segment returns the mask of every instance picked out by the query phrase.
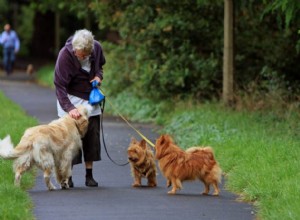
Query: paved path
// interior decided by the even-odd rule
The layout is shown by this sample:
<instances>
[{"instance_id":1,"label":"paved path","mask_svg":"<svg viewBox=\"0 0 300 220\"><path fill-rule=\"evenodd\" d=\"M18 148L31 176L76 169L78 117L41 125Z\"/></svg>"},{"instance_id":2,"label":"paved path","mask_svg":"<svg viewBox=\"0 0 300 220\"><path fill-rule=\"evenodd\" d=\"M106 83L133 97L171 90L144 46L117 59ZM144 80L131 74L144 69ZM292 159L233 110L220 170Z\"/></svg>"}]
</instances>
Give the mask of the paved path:
<instances>
[{"instance_id":1,"label":"paved path","mask_svg":"<svg viewBox=\"0 0 300 220\"><path fill-rule=\"evenodd\" d=\"M159 172L158 175L158 187L153 189L145 187L137 188L131 188L132 179L129 165L121 167L113 164L107 157L102 147L102 160L94 164L94 178L99 181L100 186L96 188L89 188L84 185L85 177L85 171L83 165L75 165L73 171L73 176L75 188L66 190L47 191L40 171L37 177L35 186L29 192L34 204L34 214L38 220L91 220L95 219L112 220L132 220L136 219L151 220L181 220L185 219L222 220L249 220L255 218L252 205L236 201L236 196L224 190L222 185L220 197L206 196L199 195L203 189L203 185L198 182L185 182L183 185L184 189L180 191L177 195L167 195L167 189L165 186L165 180ZM57 118L56 113L56 103L54 91L50 89L38 86L30 81L23 75L15 74L8 79L0 76L0 89L11 99L25 109L28 114L37 118L40 123L47 123L52 120ZM126 151L132 135L139 139L135 132L122 121L117 118L104 117L104 132L106 144L111 157L120 163L126 162ZM154 142L158 135L151 125L137 124L133 124L151 140Z\"/></svg>"}]
</instances>

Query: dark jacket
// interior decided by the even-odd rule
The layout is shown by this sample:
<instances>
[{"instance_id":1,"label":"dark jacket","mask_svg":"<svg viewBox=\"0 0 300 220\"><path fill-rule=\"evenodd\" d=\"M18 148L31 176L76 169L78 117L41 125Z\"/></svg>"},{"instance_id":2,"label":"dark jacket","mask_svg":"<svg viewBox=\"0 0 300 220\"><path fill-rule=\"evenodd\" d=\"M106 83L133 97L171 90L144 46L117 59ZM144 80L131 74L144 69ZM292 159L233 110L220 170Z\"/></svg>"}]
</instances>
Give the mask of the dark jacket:
<instances>
[{"instance_id":1,"label":"dark jacket","mask_svg":"<svg viewBox=\"0 0 300 220\"><path fill-rule=\"evenodd\" d=\"M67 40L67 41L64 47L60 51L56 62L55 69L55 73L54 82L56 90L56 95L59 102L64 111L68 112L76 107L70 102L67 94L73 95L81 98L87 100L89 99L89 95L92 89L92 86L90 82L96 75L103 80L103 70L102 66L106 63L105 58L103 53L102 48L99 42L94 40L94 49L90 57L91 65L91 69L89 73L81 68L81 65L77 58L74 54L72 47L72 37Z\"/></svg>"}]
</instances>

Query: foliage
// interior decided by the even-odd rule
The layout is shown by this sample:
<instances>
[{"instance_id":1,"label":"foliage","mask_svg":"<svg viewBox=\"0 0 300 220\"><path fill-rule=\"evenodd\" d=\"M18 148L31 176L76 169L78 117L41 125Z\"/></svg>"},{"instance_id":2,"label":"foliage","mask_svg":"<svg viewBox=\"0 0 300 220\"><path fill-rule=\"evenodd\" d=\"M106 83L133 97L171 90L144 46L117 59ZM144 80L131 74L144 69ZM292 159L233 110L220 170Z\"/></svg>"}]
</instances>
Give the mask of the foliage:
<instances>
[{"instance_id":1,"label":"foliage","mask_svg":"<svg viewBox=\"0 0 300 220\"><path fill-rule=\"evenodd\" d=\"M31 42L33 33L34 31L33 22L35 13L34 12L33 8L26 6L22 6L21 9L19 20L19 24L16 30L20 38L21 44L21 48L20 54L22 55L26 55L30 54L29 51L29 46Z\"/></svg>"},{"instance_id":2,"label":"foliage","mask_svg":"<svg viewBox=\"0 0 300 220\"><path fill-rule=\"evenodd\" d=\"M109 86L109 90L106 91L111 95L116 94L121 92L132 85L133 82L130 76L134 68L134 62L135 58L133 49L130 47L125 48L124 46L118 46L104 41L103 46L104 54L106 58L106 63L103 67L104 73L104 79L102 84L103 88Z\"/></svg>"},{"instance_id":3,"label":"foliage","mask_svg":"<svg viewBox=\"0 0 300 220\"><path fill-rule=\"evenodd\" d=\"M236 23L236 83L237 87L242 88L252 81L257 81L257 79L265 79L261 76L266 69L272 72L277 72L278 75L285 76L281 79L291 83L292 88L297 88L297 80L300 80L297 73L297 69L300 68L298 60L299 60L299 55L296 50L297 36L296 25L293 26L285 31L283 25L280 26L276 17L272 15L265 15L263 22L259 19L252 19L257 14L263 14L264 9L258 6L253 12L246 9L241 10L236 16L236 20L240 21ZM298 22L295 19L295 24Z\"/></svg>"},{"instance_id":4,"label":"foliage","mask_svg":"<svg viewBox=\"0 0 300 220\"><path fill-rule=\"evenodd\" d=\"M169 0L143 1L124 1L119 0L112 3L105 1L91 1L90 7L99 19L99 27L119 31L121 38L120 47L110 48L110 53L115 62L120 59L111 69L107 68L114 75L114 79L110 85L116 92L120 91L120 85L124 85L124 77L122 69L125 65L126 73L126 85L131 87L135 94L155 99L177 98L183 99L192 94L195 99L201 99L218 97L221 92L222 78L223 10L223 1L173 1ZM236 68L235 73L236 89L242 89L250 83L257 80L266 69L284 76L283 78L294 92L300 79L297 75L297 69L299 69L299 55L295 49L297 45L297 24L300 18L294 15L289 21L290 25L286 30L280 16L268 13L268 9L276 6L273 4L254 0L249 2L242 1L237 3L235 9ZM293 15L299 11L295 7Z\"/></svg>"},{"instance_id":5,"label":"foliage","mask_svg":"<svg viewBox=\"0 0 300 220\"><path fill-rule=\"evenodd\" d=\"M5 24L7 22L6 19L7 19L6 16L5 16L9 8L8 5L8 0L0 0L0 17L1 23L3 20Z\"/></svg>"},{"instance_id":6,"label":"foliage","mask_svg":"<svg viewBox=\"0 0 300 220\"><path fill-rule=\"evenodd\" d=\"M268 3L266 0L262 1L267 4L267 5L262 16L264 16L267 14L271 13L276 15L276 17L280 24L284 23L285 25L286 32L290 32L291 30L290 31L291 27L293 29L297 28L298 30L298 36L300 33L300 31L298 26L297 25L299 21L300 9L300 2L297 0L278 0L271 2L273 3ZM300 41L299 36L297 42L295 46L297 50L298 54L300 51ZM284 20L284 22L281 21Z\"/></svg>"},{"instance_id":7,"label":"foliage","mask_svg":"<svg viewBox=\"0 0 300 220\"><path fill-rule=\"evenodd\" d=\"M268 1L264 0L262 1L265 3L267 3L267 7L265 9L265 13L269 13L270 12L275 13L284 14L285 20L285 25L288 27L291 23L294 18L298 16L299 16L300 10L300 2L297 0L276 0L270 3Z\"/></svg>"},{"instance_id":8,"label":"foliage","mask_svg":"<svg viewBox=\"0 0 300 220\"><path fill-rule=\"evenodd\" d=\"M51 12L56 12L60 14L63 27L60 31L61 40L69 36L68 27L73 30L75 26L68 21L69 16L77 17L81 22L85 19L85 26L88 22L89 16L98 23L99 30L92 30L103 40L106 35L113 31L119 34L118 46L107 45L108 59L112 58L113 65L107 64L105 70L113 73L113 77L107 81L115 94L126 88L130 87L135 94L156 100L173 98L178 99L184 99L193 95L196 100L213 99L220 96L222 87L223 23L223 1L217 0L212 1L204 0L190 1L168 0L142 1L116 0L111 2L104 0L87 0L83 1L75 0L67 1L56 0L52 1L33 1L20 7L21 15L18 20L19 26L17 30L22 40L22 53L27 54L33 30L32 20L36 11ZM267 69L271 72L275 72L285 80L291 91L296 92L300 79L297 71L300 67L299 58L300 44L298 30L300 4L298 0L278 0L270 2L263 0L235 1L235 86L237 90L242 89L261 78L261 74ZM1 8L4 13L12 9L6 5L7 1L3 0L0 3L6 7ZM77 26L83 23L76 22Z\"/></svg>"},{"instance_id":9,"label":"foliage","mask_svg":"<svg viewBox=\"0 0 300 220\"><path fill-rule=\"evenodd\" d=\"M39 84L50 87L50 88L54 88L54 64L49 64L45 66L44 66L37 71L37 75L36 79Z\"/></svg>"},{"instance_id":10,"label":"foliage","mask_svg":"<svg viewBox=\"0 0 300 220\"><path fill-rule=\"evenodd\" d=\"M133 87L136 93L153 98L163 98L175 96L183 96L184 93L193 93L197 97L204 97L211 93L216 91L216 87L212 85L221 83L221 71L219 71L221 64L220 58L215 54L221 54L221 36L222 32L219 28L222 23L222 17L216 16L222 12L222 7L218 7L213 8L212 4L203 4L203 1L194 2L182 1L168 1L149 1L145 2L137 1L117 1L113 4L103 1L94 4L95 13L100 17L102 27L118 30L123 40L122 43L123 53L118 53L121 58L126 53L132 53L134 65L129 76L131 82L134 82Z\"/></svg>"},{"instance_id":11,"label":"foliage","mask_svg":"<svg viewBox=\"0 0 300 220\"><path fill-rule=\"evenodd\" d=\"M63 12L71 12L75 14L79 19L85 18L90 11L90 7L91 1L72 0L66 1L56 0L53 0L49 1L32 1L30 4L32 8L34 8L39 11L45 12L51 10L49 11L58 12L56 11Z\"/></svg>"}]
</instances>

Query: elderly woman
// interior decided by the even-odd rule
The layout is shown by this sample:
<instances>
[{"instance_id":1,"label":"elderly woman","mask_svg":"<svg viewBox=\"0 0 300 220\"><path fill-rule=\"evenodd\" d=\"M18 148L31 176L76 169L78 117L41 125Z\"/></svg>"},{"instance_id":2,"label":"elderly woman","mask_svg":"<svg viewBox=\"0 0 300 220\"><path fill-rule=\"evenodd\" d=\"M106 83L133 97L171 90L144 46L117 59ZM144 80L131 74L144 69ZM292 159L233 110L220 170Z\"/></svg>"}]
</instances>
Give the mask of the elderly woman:
<instances>
[{"instance_id":1,"label":"elderly woman","mask_svg":"<svg viewBox=\"0 0 300 220\"><path fill-rule=\"evenodd\" d=\"M80 114L76 106L88 103L89 95L92 89L91 83L96 80L100 84L103 78L103 71L102 67L105 63L105 58L100 43L94 39L93 35L90 31L83 29L75 32L75 34L68 39L65 45L60 51L56 62L54 82L56 91L58 116L61 117L65 114L68 114L75 119L79 118ZM100 118L101 110L99 105L95 105L93 109L89 122L88 132L82 140L83 144L83 155L85 163L86 173L86 180L85 185L91 187L97 187L98 183L94 180L92 172L93 165L93 161L98 161L101 159L100 150ZM80 151L73 161L73 165L82 163L82 152ZM72 177L69 178L69 186L74 187Z\"/></svg>"}]
</instances>

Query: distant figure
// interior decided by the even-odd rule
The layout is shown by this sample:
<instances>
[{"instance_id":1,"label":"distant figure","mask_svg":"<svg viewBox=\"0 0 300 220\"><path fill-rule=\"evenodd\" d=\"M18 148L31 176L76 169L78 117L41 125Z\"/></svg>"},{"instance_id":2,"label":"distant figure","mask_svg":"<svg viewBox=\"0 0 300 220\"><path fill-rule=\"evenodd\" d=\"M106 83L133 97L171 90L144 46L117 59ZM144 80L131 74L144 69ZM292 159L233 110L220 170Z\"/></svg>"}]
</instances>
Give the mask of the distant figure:
<instances>
[{"instance_id":1,"label":"distant figure","mask_svg":"<svg viewBox=\"0 0 300 220\"><path fill-rule=\"evenodd\" d=\"M7 75L11 74L13 70L15 59L15 54L19 51L20 47L20 42L18 37L15 31L13 30L11 30L11 28L10 24L5 24L4 29L4 30L1 35L0 40L0 44L2 44L3 48L3 63L4 69Z\"/></svg>"}]
</instances>

